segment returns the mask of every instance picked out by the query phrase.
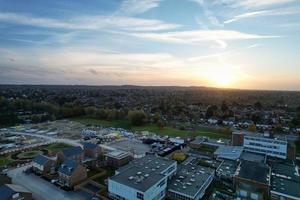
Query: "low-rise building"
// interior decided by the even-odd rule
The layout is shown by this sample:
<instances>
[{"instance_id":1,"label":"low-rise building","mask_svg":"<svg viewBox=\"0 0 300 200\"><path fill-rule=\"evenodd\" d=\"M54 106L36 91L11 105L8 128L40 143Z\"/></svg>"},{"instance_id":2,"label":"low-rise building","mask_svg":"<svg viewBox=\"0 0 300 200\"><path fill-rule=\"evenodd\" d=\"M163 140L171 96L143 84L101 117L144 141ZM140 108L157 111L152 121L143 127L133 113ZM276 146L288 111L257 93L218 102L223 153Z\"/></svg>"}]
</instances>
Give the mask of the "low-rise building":
<instances>
[{"instance_id":1,"label":"low-rise building","mask_svg":"<svg viewBox=\"0 0 300 200\"><path fill-rule=\"evenodd\" d=\"M266 156L267 155L263 154L248 152L243 152L240 158L240 160L244 161L248 161L260 163L266 163Z\"/></svg>"},{"instance_id":2,"label":"low-rise building","mask_svg":"<svg viewBox=\"0 0 300 200\"><path fill-rule=\"evenodd\" d=\"M126 199L135 200L150 200L154 199L159 200L164 198L166 194L167 182L175 173L177 169L177 165L176 161L170 160L165 158L159 157L152 155L148 155L144 157L133 161L117 170L115 175L109 178L108 183L108 189L110 198L117 200L122 200Z\"/></svg>"},{"instance_id":3,"label":"low-rise building","mask_svg":"<svg viewBox=\"0 0 300 200\"><path fill-rule=\"evenodd\" d=\"M96 158L101 155L101 149L97 144L89 143L84 143L83 145L84 155L85 157L92 158Z\"/></svg>"},{"instance_id":4,"label":"low-rise building","mask_svg":"<svg viewBox=\"0 0 300 200\"><path fill-rule=\"evenodd\" d=\"M188 165L182 165L178 166L177 174L173 177L168 185L168 196L170 199L179 200L197 200L201 199L204 195L207 189L212 182L214 177L214 170L209 168L198 165L190 164L186 164Z\"/></svg>"},{"instance_id":5,"label":"low-rise building","mask_svg":"<svg viewBox=\"0 0 300 200\"><path fill-rule=\"evenodd\" d=\"M51 158L44 155L37 155L32 161L32 168L34 172L43 175L45 175L51 172L51 170L54 174L55 170L56 160L55 158Z\"/></svg>"},{"instance_id":6,"label":"low-rise building","mask_svg":"<svg viewBox=\"0 0 300 200\"><path fill-rule=\"evenodd\" d=\"M220 146L214 153L214 157L218 159L223 159L234 160L238 160L240 157L243 151L243 147L239 146Z\"/></svg>"},{"instance_id":7,"label":"low-rise building","mask_svg":"<svg viewBox=\"0 0 300 200\"><path fill-rule=\"evenodd\" d=\"M242 161L238 167L234 178L234 183L236 191L236 195L241 199L247 199L260 200L267 199L269 198L270 178L270 174L271 168L266 165L261 163L245 161Z\"/></svg>"},{"instance_id":8,"label":"low-rise building","mask_svg":"<svg viewBox=\"0 0 300 200\"><path fill-rule=\"evenodd\" d=\"M32 200L32 193L23 187L19 185L10 184L7 184L0 186L0 200Z\"/></svg>"},{"instance_id":9,"label":"low-rise building","mask_svg":"<svg viewBox=\"0 0 300 200\"><path fill-rule=\"evenodd\" d=\"M72 147L59 152L57 154L58 159L61 164L65 159L69 159L74 160L80 163L82 163L84 158L84 154L83 149L79 146L75 147Z\"/></svg>"},{"instance_id":10,"label":"low-rise building","mask_svg":"<svg viewBox=\"0 0 300 200\"><path fill-rule=\"evenodd\" d=\"M65 160L60 166L58 170L58 174L59 176L58 181L60 185L72 188L74 186L87 178L87 172L86 167L79 163L73 160L67 159L65 159Z\"/></svg>"},{"instance_id":11,"label":"low-rise building","mask_svg":"<svg viewBox=\"0 0 300 200\"><path fill-rule=\"evenodd\" d=\"M113 150L115 151L111 151L105 154L106 164L109 166L116 167L120 167L128 163L133 160L133 156L128 152L119 150Z\"/></svg>"},{"instance_id":12,"label":"low-rise building","mask_svg":"<svg viewBox=\"0 0 300 200\"><path fill-rule=\"evenodd\" d=\"M216 172L216 176L220 179L224 180L229 181L232 183L233 179L234 176L238 166L238 163L236 161L232 160L223 160L219 167L217 168Z\"/></svg>"},{"instance_id":13,"label":"low-rise building","mask_svg":"<svg viewBox=\"0 0 300 200\"><path fill-rule=\"evenodd\" d=\"M270 191L272 200L283 200L281 199L290 200L300 200L300 181L299 168L298 166L293 164L277 163L273 163L272 166L271 183L271 187Z\"/></svg>"},{"instance_id":14,"label":"low-rise building","mask_svg":"<svg viewBox=\"0 0 300 200\"><path fill-rule=\"evenodd\" d=\"M232 138L233 144L242 144L244 148L245 152L246 151L257 153L261 153L269 156L276 157L283 159L287 159L288 146L288 142L286 138L280 137L270 137L270 135L262 134L251 133L247 132L237 131L232 133Z\"/></svg>"}]
</instances>

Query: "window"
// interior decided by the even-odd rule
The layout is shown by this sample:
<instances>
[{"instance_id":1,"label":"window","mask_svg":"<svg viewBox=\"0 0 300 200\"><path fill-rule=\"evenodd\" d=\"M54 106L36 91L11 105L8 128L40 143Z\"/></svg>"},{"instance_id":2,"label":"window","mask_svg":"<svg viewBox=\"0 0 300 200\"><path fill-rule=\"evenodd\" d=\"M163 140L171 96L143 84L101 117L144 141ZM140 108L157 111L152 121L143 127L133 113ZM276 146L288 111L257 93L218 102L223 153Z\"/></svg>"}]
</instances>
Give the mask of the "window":
<instances>
[{"instance_id":1,"label":"window","mask_svg":"<svg viewBox=\"0 0 300 200\"><path fill-rule=\"evenodd\" d=\"M163 180L156 186L160 187L164 186L166 181L164 180L166 179Z\"/></svg>"},{"instance_id":2,"label":"window","mask_svg":"<svg viewBox=\"0 0 300 200\"><path fill-rule=\"evenodd\" d=\"M145 200L144 199L144 195L141 193L137 192L137 199Z\"/></svg>"}]
</instances>

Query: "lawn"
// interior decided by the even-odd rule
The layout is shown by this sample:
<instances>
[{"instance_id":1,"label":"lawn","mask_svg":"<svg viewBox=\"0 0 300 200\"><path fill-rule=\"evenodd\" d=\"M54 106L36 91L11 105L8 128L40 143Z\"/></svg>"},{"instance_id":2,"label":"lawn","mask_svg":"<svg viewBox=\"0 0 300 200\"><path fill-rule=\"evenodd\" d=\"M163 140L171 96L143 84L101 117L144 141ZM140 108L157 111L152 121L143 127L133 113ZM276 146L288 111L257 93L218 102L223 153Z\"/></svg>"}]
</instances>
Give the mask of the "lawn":
<instances>
[{"instance_id":1,"label":"lawn","mask_svg":"<svg viewBox=\"0 0 300 200\"><path fill-rule=\"evenodd\" d=\"M27 152L23 152L18 155L19 158L29 159L33 158L38 155L44 153L41 151L29 151Z\"/></svg>"},{"instance_id":2,"label":"lawn","mask_svg":"<svg viewBox=\"0 0 300 200\"><path fill-rule=\"evenodd\" d=\"M70 145L61 143L55 143L51 144L44 149L46 149L52 153L56 153L67 148L71 147Z\"/></svg>"},{"instance_id":3,"label":"lawn","mask_svg":"<svg viewBox=\"0 0 300 200\"><path fill-rule=\"evenodd\" d=\"M207 136L214 139L225 138L229 138L232 136L227 134L221 133L216 130L206 128L200 129L192 133L188 131L176 129L169 126L163 127L165 128L160 128L155 124L147 124L143 126L132 126L129 121L124 120L120 120L110 121L93 119L85 117L82 117L78 118L74 118L70 119L81 123L87 125L92 125L97 126L108 127L123 128L128 130L140 132L143 131L147 131L155 133L162 135L167 135L173 137L183 137L189 135L187 134L191 134L194 136Z\"/></svg>"},{"instance_id":4,"label":"lawn","mask_svg":"<svg viewBox=\"0 0 300 200\"><path fill-rule=\"evenodd\" d=\"M11 161L9 157L7 156L0 156L0 167L8 165Z\"/></svg>"}]
</instances>

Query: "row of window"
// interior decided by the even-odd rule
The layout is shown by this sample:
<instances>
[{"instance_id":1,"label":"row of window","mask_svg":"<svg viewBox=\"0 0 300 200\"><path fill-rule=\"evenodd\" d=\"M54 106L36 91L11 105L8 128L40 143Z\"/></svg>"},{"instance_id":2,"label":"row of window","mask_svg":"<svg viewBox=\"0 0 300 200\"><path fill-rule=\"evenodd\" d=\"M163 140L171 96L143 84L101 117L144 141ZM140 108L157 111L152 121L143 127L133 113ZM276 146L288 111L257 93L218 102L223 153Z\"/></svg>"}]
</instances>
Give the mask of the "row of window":
<instances>
[{"instance_id":1,"label":"row of window","mask_svg":"<svg viewBox=\"0 0 300 200\"><path fill-rule=\"evenodd\" d=\"M269 150L259 149L260 148L245 147L245 149L252 150L258 152L266 153L269 154L273 154L277 155L286 156L286 153L273 151Z\"/></svg>"},{"instance_id":2,"label":"row of window","mask_svg":"<svg viewBox=\"0 0 300 200\"><path fill-rule=\"evenodd\" d=\"M248 136L245 136L245 139L253 140L258 141L266 142L270 143L279 144L285 145L288 143L285 141L277 140L264 138L260 138Z\"/></svg>"}]
</instances>

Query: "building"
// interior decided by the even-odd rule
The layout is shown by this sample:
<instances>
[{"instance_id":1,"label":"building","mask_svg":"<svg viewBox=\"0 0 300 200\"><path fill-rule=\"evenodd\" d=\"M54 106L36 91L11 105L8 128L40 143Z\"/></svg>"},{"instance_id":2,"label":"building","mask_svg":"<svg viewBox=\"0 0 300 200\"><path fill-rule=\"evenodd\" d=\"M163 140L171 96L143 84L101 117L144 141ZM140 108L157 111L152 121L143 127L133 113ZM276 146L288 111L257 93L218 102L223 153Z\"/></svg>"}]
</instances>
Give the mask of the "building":
<instances>
[{"instance_id":1,"label":"building","mask_svg":"<svg viewBox=\"0 0 300 200\"><path fill-rule=\"evenodd\" d=\"M270 191L272 200L300 200L300 182L299 167L295 165L291 164L279 163L273 163L272 166L271 183L271 187Z\"/></svg>"},{"instance_id":2,"label":"building","mask_svg":"<svg viewBox=\"0 0 300 200\"><path fill-rule=\"evenodd\" d=\"M269 198L270 178L270 173L271 169L267 165L259 163L246 161L242 161L239 165L236 171L234 178L234 183L236 191L236 195L241 199L263 200Z\"/></svg>"},{"instance_id":3,"label":"building","mask_svg":"<svg viewBox=\"0 0 300 200\"><path fill-rule=\"evenodd\" d=\"M56 162L55 158L51 158L44 155L37 155L32 161L32 168L34 172L38 174L45 175L51 172L51 170L54 174L55 170Z\"/></svg>"},{"instance_id":4,"label":"building","mask_svg":"<svg viewBox=\"0 0 300 200\"><path fill-rule=\"evenodd\" d=\"M23 187L19 185L10 184L7 184L0 186L0 200L32 200L32 196L31 192L26 189Z\"/></svg>"},{"instance_id":5,"label":"building","mask_svg":"<svg viewBox=\"0 0 300 200\"><path fill-rule=\"evenodd\" d=\"M57 154L58 159L61 164L65 159L69 159L74 160L80 163L82 163L84 158L84 154L83 149L80 146L76 147L72 147L59 152Z\"/></svg>"},{"instance_id":6,"label":"building","mask_svg":"<svg viewBox=\"0 0 300 200\"><path fill-rule=\"evenodd\" d=\"M236 161L232 160L223 160L219 167L217 168L216 172L216 176L220 179L224 180L229 181L232 183L233 179L234 176L238 166L238 163Z\"/></svg>"},{"instance_id":7,"label":"building","mask_svg":"<svg viewBox=\"0 0 300 200\"><path fill-rule=\"evenodd\" d=\"M116 167L120 167L128 163L133 160L133 156L128 152L119 150L113 150L115 151L111 151L105 154L106 164L109 166Z\"/></svg>"},{"instance_id":8,"label":"building","mask_svg":"<svg viewBox=\"0 0 300 200\"><path fill-rule=\"evenodd\" d=\"M58 181L60 185L65 186L71 188L74 186L87 178L87 172L86 167L79 163L73 160L67 159L65 159L65 160L60 166L58 170L58 174L59 176Z\"/></svg>"},{"instance_id":9,"label":"building","mask_svg":"<svg viewBox=\"0 0 300 200\"><path fill-rule=\"evenodd\" d=\"M168 185L168 197L173 200L197 200L201 199L204 195L206 190L212 182L214 177L214 170L209 168L198 165L190 164L186 164L188 165L182 165L178 166L177 174L173 177Z\"/></svg>"},{"instance_id":10,"label":"building","mask_svg":"<svg viewBox=\"0 0 300 200\"><path fill-rule=\"evenodd\" d=\"M177 162L172 160L152 155L148 155L142 158L134 160L133 161L117 170L115 175L109 178L108 183L108 189L110 198L117 200L122 200L126 199L135 200L159 200L164 198L166 194L167 182L175 173L177 169Z\"/></svg>"},{"instance_id":11,"label":"building","mask_svg":"<svg viewBox=\"0 0 300 200\"><path fill-rule=\"evenodd\" d=\"M83 145L84 155L85 157L92 158L96 158L100 156L101 154L101 149L97 144L89 143L84 143Z\"/></svg>"},{"instance_id":12,"label":"building","mask_svg":"<svg viewBox=\"0 0 300 200\"><path fill-rule=\"evenodd\" d=\"M239 159L243 151L243 147L239 146L220 146L214 153L214 157L218 159L222 159L237 160Z\"/></svg>"},{"instance_id":13,"label":"building","mask_svg":"<svg viewBox=\"0 0 300 200\"><path fill-rule=\"evenodd\" d=\"M244 161L248 161L260 163L266 163L266 156L265 154L261 154L249 152L243 152L240 158L240 160Z\"/></svg>"},{"instance_id":14,"label":"building","mask_svg":"<svg viewBox=\"0 0 300 200\"><path fill-rule=\"evenodd\" d=\"M287 158L288 145L288 141L284 138L272 138L268 135L252 133L244 132L234 132L232 136L233 145L234 144L240 144L242 139L243 140L242 144L244 148L245 152L246 151L257 153L261 153L270 156L285 159Z\"/></svg>"}]
</instances>

